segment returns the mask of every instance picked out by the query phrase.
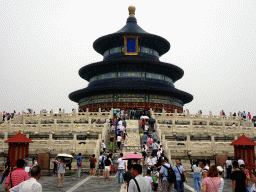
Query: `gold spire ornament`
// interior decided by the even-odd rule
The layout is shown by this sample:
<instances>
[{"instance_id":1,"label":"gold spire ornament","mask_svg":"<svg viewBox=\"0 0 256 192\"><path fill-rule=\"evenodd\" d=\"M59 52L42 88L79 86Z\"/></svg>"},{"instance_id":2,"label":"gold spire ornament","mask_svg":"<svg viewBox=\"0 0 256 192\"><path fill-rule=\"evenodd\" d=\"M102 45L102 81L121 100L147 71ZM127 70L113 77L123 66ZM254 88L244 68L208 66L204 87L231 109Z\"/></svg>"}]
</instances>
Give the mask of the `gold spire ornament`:
<instances>
[{"instance_id":1,"label":"gold spire ornament","mask_svg":"<svg viewBox=\"0 0 256 192\"><path fill-rule=\"evenodd\" d=\"M136 8L135 6L129 6L128 9L129 13L129 17L134 17Z\"/></svg>"}]
</instances>

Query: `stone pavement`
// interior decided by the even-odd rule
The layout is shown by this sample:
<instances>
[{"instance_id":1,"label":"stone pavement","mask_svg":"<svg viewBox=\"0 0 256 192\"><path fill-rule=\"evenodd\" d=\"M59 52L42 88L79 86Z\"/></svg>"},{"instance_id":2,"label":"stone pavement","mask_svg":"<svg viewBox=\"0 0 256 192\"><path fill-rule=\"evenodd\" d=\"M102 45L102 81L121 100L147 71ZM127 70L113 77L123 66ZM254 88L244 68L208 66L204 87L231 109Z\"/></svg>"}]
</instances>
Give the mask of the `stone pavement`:
<instances>
[{"instance_id":1,"label":"stone pavement","mask_svg":"<svg viewBox=\"0 0 256 192\"><path fill-rule=\"evenodd\" d=\"M119 192L123 186L123 185L117 183L117 178L113 176L110 177L110 181L105 181L102 176L100 177L88 177L88 173L82 173L80 179L76 178L75 172L74 174L73 172L72 176L65 176L64 179L64 183L63 188L59 188L57 187L58 183L58 178L55 176L42 176L39 182L42 184L44 192L62 192L66 191L71 192L73 191L78 192L101 192L105 191L112 192ZM185 184L190 187L189 189L185 187L185 192L191 192L194 186L192 174L188 172L188 182ZM225 179L224 189L223 192L230 192L232 191L232 187L231 180ZM0 192L4 192L4 184L3 184L1 185L0 186ZM251 187L253 182L249 182L249 186ZM72 188L73 186L73 190L68 190ZM2 177L2 174L0 174L0 177ZM158 191L161 192L161 190ZM81 185L78 184L80 183ZM124 191L126 190L121 190Z\"/></svg>"}]
</instances>

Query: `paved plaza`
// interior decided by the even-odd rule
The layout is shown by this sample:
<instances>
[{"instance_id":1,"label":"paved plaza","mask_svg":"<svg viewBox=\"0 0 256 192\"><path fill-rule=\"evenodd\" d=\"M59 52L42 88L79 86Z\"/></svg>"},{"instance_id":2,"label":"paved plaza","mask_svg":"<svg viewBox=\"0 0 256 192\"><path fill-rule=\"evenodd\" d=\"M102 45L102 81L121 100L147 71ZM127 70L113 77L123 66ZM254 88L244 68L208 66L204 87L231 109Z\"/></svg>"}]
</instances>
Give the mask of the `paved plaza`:
<instances>
[{"instance_id":1,"label":"paved plaza","mask_svg":"<svg viewBox=\"0 0 256 192\"><path fill-rule=\"evenodd\" d=\"M106 180L106 182L101 175L101 177L89 177L87 173L85 173L81 174L81 178L80 179L76 178L76 176L74 172L71 176L65 176L64 181L63 188L58 188L57 186L58 182L58 178L55 176L42 176L39 182L42 184L44 192L73 192L71 191L78 192L106 192L104 191L113 192L117 192L121 191L124 192L127 191L123 189L124 185L118 184L117 179L116 177L112 176L111 175L110 181ZM193 191L193 185L194 187L192 174L188 174L188 181L185 185L185 192L189 192ZM225 179L225 183L223 192L230 192L232 191L232 187L231 180ZM4 184L3 184L1 185L0 186L0 192L4 192ZM251 187L252 186L252 182L250 182L249 186ZM1 177L3 175L1 174L0 174Z\"/></svg>"}]
</instances>

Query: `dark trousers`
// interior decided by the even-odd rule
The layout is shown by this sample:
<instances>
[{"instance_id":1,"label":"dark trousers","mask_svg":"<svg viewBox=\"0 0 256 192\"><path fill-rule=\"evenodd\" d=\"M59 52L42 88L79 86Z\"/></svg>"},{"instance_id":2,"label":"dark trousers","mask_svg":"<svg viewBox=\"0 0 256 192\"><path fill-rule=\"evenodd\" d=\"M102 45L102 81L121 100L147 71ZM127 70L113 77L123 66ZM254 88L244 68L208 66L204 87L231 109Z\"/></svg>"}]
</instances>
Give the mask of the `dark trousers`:
<instances>
[{"instance_id":1,"label":"dark trousers","mask_svg":"<svg viewBox=\"0 0 256 192\"><path fill-rule=\"evenodd\" d=\"M176 188L177 192L184 192L184 183L180 181L176 181L175 185L176 183Z\"/></svg>"},{"instance_id":2,"label":"dark trousers","mask_svg":"<svg viewBox=\"0 0 256 192\"><path fill-rule=\"evenodd\" d=\"M121 144L121 142L117 142L117 145L120 150Z\"/></svg>"},{"instance_id":3,"label":"dark trousers","mask_svg":"<svg viewBox=\"0 0 256 192\"><path fill-rule=\"evenodd\" d=\"M231 168L227 168L227 178L229 179L231 175Z\"/></svg>"},{"instance_id":4,"label":"dark trousers","mask_svg":"<svg viewBox=\"0 0 256 192\"><path fill-rule=\"evenodd\" d=\"M3 174L2 178L1 179L0 184L2 184L4 180L4 178L8 176L8 174Z\"/></svg>"}]
</instances>

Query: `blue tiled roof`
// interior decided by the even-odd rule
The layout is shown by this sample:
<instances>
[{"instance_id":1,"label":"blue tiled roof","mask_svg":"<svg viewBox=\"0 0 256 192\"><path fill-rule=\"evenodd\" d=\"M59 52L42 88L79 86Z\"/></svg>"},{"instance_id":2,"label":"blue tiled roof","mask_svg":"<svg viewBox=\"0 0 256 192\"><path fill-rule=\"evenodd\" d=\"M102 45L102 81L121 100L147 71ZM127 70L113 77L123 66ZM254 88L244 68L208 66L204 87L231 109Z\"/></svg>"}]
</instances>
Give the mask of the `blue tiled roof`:
<instances>
[{"instance_id":1,"label":"blue tiled roof","mask_svg":"<svg viewBox=\"0 0 256 192\"><path fill-rule=\"evenodd\" d=\"M123 92L140 93L154 93L166 95L176 97L180 99L185 103L192 101L193 97L193 96L188 93L179 90L167 83L163 81L159 80L146 79L140 78L136 78L132 77L134 78L124 78L112 79L98 80L97 82L91 83L90 83L88 87L74 92L69 95L69 98L74 101L77 102L86 96L105 93L105 94L110 93L119 93Z\"/></svg>"}]
</instances>

